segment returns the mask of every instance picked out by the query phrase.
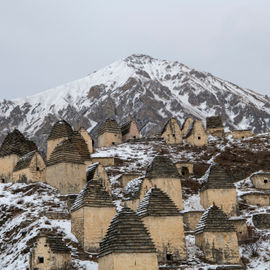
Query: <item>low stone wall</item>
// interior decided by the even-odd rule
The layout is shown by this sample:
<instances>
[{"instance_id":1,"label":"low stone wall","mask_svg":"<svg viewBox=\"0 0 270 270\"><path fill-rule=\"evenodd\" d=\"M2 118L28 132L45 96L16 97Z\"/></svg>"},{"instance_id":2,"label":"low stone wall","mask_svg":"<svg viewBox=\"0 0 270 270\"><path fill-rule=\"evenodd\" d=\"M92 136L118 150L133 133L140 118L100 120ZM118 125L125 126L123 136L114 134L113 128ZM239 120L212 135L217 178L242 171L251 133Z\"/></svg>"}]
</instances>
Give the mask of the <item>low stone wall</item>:
<instances>
[{"instance_id":1,"label":"low stone wall","mask_svg":"<svg viewBox=\"0 0 270 270\"><path fill-rule=\"evenodd\" d=\"M257 215L253 215L252 219L254 224L256 228L261 229L270 229L270 214L255 214Z\"/></svg>"},{"instance_id":2,"label":"low stone wall","mask_svg":"<svg viewBox=\"0 0 270 270\"><path fill-rule=\"evenodd\" d=\"M252 205L265 206L269 206L270 204L270 194L268 193L261 193L257 192L259 193L250 193L242 195L241 198L248 204Z\"/></svg>"},{"instance_id":3,"label":"low stone wall","mask_svg":"<svg viewBox=\"0 0 270 270\"><path fill-rule=\"evenodd\" d=\"M253 136L253 134L252 130L234 130L233 132L232 130L232 135L234 139L241 139L251 137Z\"/></svg>"},{"instance_id":4,"label":"low stone wall","mask_svg":"<svg viewBox=\"0 0 270 270\"><path fill-rule=\"evenodd\" d=\"M45 212L45 216L50 219L59 220L67 220L65 219L70 220L71 218L71 217L70 213L62 212L55 212L51 211L49 212Z\"/></svg>"},{"instance_id":5,"label":"low stone wall","mask_svg":"<svg viewBox=\"0 0 270 270\"><path fill-rule=\"evenodd\" d=\"M267 173L258 173L251 176L251 180L255 188L260 189L270 190L270 174L269 172Z\"/></svg>"},{"instance_id":6,"label":"low stone wall","mask_svg":"<svg viewBox=\"0 0 270 270\"><path fill-rule=\"evenodd\" d=\"M235 228L237 235L238 241L242 241L247 239L248 237L248 230L246 222L246 219L242 218L239 218L235 217L230 219L232 222Z\"/></svg>"},{"instance_id":7,"label":"low stone wall","mask_svg":"<svg viewBox=\"0 0 270 270\"><path fill-rule=\"evenodd\" d=\"M92 158L91 159L92 163L94 163L99 162L102 166L107 167L116 165L115 164L115 158L113 157L94 157Z\"/></svg>"},{"instance_id":8,"label":"low stone wall","mask_svg":"<svg viewBox=\"0 0 270 270\"><path fill-rule=\"evenodd\" d=\"M186 231L194 231L196 229L201 217L204 212L205 211L188 211L183 213L183 219L185 230Z\"/></svg>"}]
</instances>

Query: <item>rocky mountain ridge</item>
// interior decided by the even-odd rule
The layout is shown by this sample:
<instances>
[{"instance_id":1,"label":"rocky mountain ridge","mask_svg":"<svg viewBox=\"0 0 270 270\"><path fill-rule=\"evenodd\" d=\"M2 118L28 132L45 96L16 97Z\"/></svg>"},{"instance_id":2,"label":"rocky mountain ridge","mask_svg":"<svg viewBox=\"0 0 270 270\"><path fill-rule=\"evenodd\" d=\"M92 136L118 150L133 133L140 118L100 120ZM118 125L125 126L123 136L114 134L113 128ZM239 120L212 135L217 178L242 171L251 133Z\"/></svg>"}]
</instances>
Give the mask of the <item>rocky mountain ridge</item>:
<instances>
[{"instance_id":1,"label":"rocky mountain ridge","mask_svg":"<svg viewBox=\"0 0 270 270\"><path fill-rule=\"evenodd\" d=\"M136 120L143 136L147 136L158 132L170 117L176 117L181 123L188 116L205 120L206 116L218 115L222 116L225 126L230 129L240 129L253 128L255 132L262 132L270 128L270 102L269 98L216 77L206 72L200 72L190 68L178 62L173 62L155 59L145 55L131 55L87 76L87 77L77 80L32 96L13 100L0 100L0 122L2 129L0 137L0 143L7 133L16 127L25 134L36 141L43 147L51 127L56 120L65 119L76 127L82 126L96 134L95 125L109 117L114 118L121 124L132 118Z\"/></svg>"}]
</instances>

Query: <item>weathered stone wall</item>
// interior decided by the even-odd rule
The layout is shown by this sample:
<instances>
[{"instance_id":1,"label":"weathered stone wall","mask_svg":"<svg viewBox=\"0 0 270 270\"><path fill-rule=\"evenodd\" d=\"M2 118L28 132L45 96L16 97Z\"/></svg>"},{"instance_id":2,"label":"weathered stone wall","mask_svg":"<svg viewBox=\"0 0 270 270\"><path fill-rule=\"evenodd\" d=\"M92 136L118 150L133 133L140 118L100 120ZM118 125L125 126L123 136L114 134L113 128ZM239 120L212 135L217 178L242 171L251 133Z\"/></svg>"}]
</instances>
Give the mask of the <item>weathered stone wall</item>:
<instances>
[{"instance_id":1,"label":"weathered stone wall","mask_svg":"<svg viewBox=\"0 0 270 270\"><path fill-rule=\"evenodd\" d=\"M159 270L158 266L157 257L155 253L119 253L121 254L115 253L113 253L106 256L99 258L98 265L98 270Z\"/></svg>"},{"instance_id":2,"label":"weathered stone wall","mask_svg":"<svg viewBox=\"0 0 270 270\"><path fill-rule=\"evenodd\" d=\"M211 262L219 264L240 264L240 258L238 244L237 236L235 232L203 232L195 235L195 242L197 246L201 248L205 255L205 259Z\"/></svg>"},{"instance_id":3,"label":"weathered stone wall","mask_svg":"<svg viewBox=\"0 0 270 270\"><path fill-rule=\"evenodd\" d=\"M162 264L173 262L180 262L181 260L185 260L187 255L186 250L184 231L183 220L183 216L162 216L158 217L154 216L147 216L142 219L150 234L156 248L158 257L158 262ZM172 261L167 261L167 254L172 255Z\"/></svg>"},{"instance_id":4,"label":"weathered stone wall","mask_svg":"<svg viewBox=\"0 0 270 270\"><path fill-rule=\"evenodd\" d=\"M94 175L94 179L98 179L101 180L102 185L109 194L112 194L111 186L108 175L107 174L104 168L100 163L95 171Z\"/></svg>"},{"instance_id":5,"label":"weathered stone wall","mask_svg":"<svg viewBox=\"0 0 270 270\"><path fill-rule=\"evenodd\" d=\"M183 139L182 138L182 132L179 125L178 125L177 121L173 118L171 119L170 119L166 126L165 130L164 131L161 136L165 140L167 144L173 144L182 143Z\"/></svg>"},{"instance_id":6,"label":"weathered stone wall","mask_svg":"<svg viewBox=\"0 0 270 270\"><path fill-rule=\"evenodd\" d=\"M48 161L53 151L58 144L67 139L69 138L67 137L63 137L61 138L50 140L47 141L47 152L46 157L47 161Z\"/></svg>"},{"instance_id":7,"label":"weathered stone wall","mask_svg":"<svg viewBox=\"0 0 270 270\"><path fill-rule=\"evenodd\" d=\"M76 237L82 246L84 246L84 234L85 236L84 227L84 213L83 208L81 208L75 211L71 212L71 231Z\"/></svg>"},{"instance_id":8,"label":"weathered stone wall","mask_svg":"<svg viewBox=\"0 0 270 270\"><path fill-rule=\"evenodd\" d=\"M4 182L12 182L12 174L13 170L15 167L19 159L20 158L16 155L13 154L8 156L2 157L0 157L0 179L1 183Z\"/></svg>"},{"instance_id":9,"label":"weathered stone wall","mask_svg":"<svg viewBox=\"0 0 270 270\"><path fill-rule=\"evenodd\" d=\"M82 189L86 183L86 172L85 174L86 166L83 164L61 163L50 166L48 166L46 172L46 182L60 191L61 194L70 194L79 193Z\"/></svg>"},{"instance_id":10,"label":"weathered stone wall","mask_svg":"<svg viewBox=\"0 0 270 270\"><path fill-rule=\"evenodd\" d=\"M193 174L193 164L191 163L185 163L179 162L175 164L176 167L180 175L181 175L185 177L190 176L188 175Z\"/></svg>"},{"instance_id":11,"label":"weathered stone wall","mask_svg":"<svg viewBox=\"0 0 270 270\"><path fill-rule=\"evenodd\" d=\"M140 203L140 199L138 198L139 199L129 200L125 201L126 204L128 208L130 208L134 211L136 212L138 207Z\"/></svg>"},{"instance_id":12,"label":"weathered stone wall","mask_svg":"<svg viewBox=\"0 0 270 270\"><path fill-rule=\"evenodd\" d=\"M82 127L79 131L79 132L85 141L87 145L89 153L93 153L94 151L93 146L93 142L91 137L87 131L83 128Z\"/></svg>"},{"instance_id":13,"label":"weathered stone wall","mask_svg":"<svg viewBox=\"0 0 270 270\"><path fill-rule=\"evenodd\" d=\"M207 145L208 141L206 140L208 140L206 132L205 132L203 124L201 120L195 120L192 133L191 134L191 135L186 138L186 142L192 145L198 146L202 146Z\"/></svg>"},{"instance_id":14,"label":"weathered stone wall","mask_svg":"<svg viewBox=\"0 0 270 270\"><path fill-rule=\"evenodd\" d=\"M117 134L118 133L114 133L104 132L104 133L98 136L98 147L108 147L114 145L121 144L122 142L122 137L121 133Z\"/></svg>"},{"instance_id":15,"label":"weathered stone wall","mask_svg":"<svg viewBox=\"0 0 270 270\"><path fill-rule=\"evenodd\" d=\"M196 229L201 217L204 212L205 211L191 211L187 212L184 212L183 217L183 221L185 226L185 230L190 231L194 231Z\"/></svg>"},{"instance_id":16,"label":"weathered stone wall","mask_svg":"<svg viewBox=\"0 0 270 270\"><path fill-rule=\"evenodd\" d=\"M13 172L12 178L12 182L24 182L28 183L35 182L45 182L46 176L46 166L42 158L39 154L35 153L29 165L29 167L18 171Z\"/></svg>"},{"instance_id":17,"label":"weathered stone wall","mask_svg":"<svg viewBox=\"0 0 270 270\"><path fill-rule=\"evenodd\" d=\"M122 184L120 185L124 188L127 184L128 182L139 177L139 175L137 174L124 174L117 180Z\"/></svg>"},{"instance_id":18,"label":"weathered stone wall","mask_svg":"<svg viewBox=\"0 0 270 270\"><path fill-rule=\"evenodd\" d=\"M248 229L247 227L246 220L242 218L232 218L231 220L233 224L236 231L237 236L238 240L239 241L240 241L244 240L248 238Z\"/></svg>"},{"instance_id":19,"label":"weathered stone wall","mask_svg":"<svg viewBox=\"0 0 270 270\"><path fill-rule=\"evenodd\" d=\"M222 127L218 128L208 128L207 130L207 134L210 135L220 137L224 137L224 128Z\"/></svg>"},{"instance_id":20,"label":"weathered stone wall","mask_svg":"<svg viewBox=\"0 0 270 270\"><path fill-rule=\"evenodd\" d=\"M84 249L91 251L96 252L99 250L99 244L104 237L106 233L110 223L112 219L115 215L116 211L114 207L99 207L101 208L93 207L84 207L83 210L83 243Z\"/></svg>"},{"instance_id":21,"label":"weathered stone wall","mask_svg":"<svg viewBox=\"0 0 270 270\"><path fill-rule=\"evenodd\" d=\"M95 158L91 158L91 162L94 163L99 162L102 166L107 167L116 165L115 164L115 158L113 157L93 157Z\"/></svg>"},{"instance_id":22,"label":"weathered stone wall","mask_svg":"<svg viewBox=\"0 0 270 270\"><path fill-rule=\"evenodd\" d=\"M270 189L270 173L264 173L266 174L261 173L259 174L255 174L251 176L251 180L255 188L260 189Z\"/></svg>"},{"instance_id":23,"label":"weathered stone wall","mask_svg":"<svg viewBox=\"0 0 270 270\"><path fill-rule=\"evenodd\" d=\"M140 138L140 133L136 124L133 120L130 124L130 128L129 133L126 134L122 136L122 141L125 142L131 139L136 139Z\"/></svg>"},{"instance_id":24,"label":"weathered stone wall","mask_svg":"<svg viewBox=\"0 0 270 270\"><path fill-rule=\"evenodd\" d=\"M244 201L246 201L246 203L252 205L265 206L269 206L270 204L270 194L260 193L248 193L250 194L245 194L241 196Z\"/></svg>"},{"instance_id":25,"label":"weathered stone wall","mask_svg":"<svg viewBox=\"0 0 270 270\"><path fill-rule=\"evenodd\" d=\"M179 210L183 210L182 193L181 180L178 178L156 178L151 180L147 178L146 177L143 181L141 188L140 195L140 202L151 187L156 187L160 189L166 193L176 205Z\"/></svg>"},{"instance_id":26,"label":"weathered stone wall","mask_svg":"<svg viewBox=\"0 0 270 270\"><path fill-rule=\"evenodd\" d=\"M253 136L253 134L252 130L233 130L232 133L232 135L234 139L238 139L247 138Z\"/></svg>"},{"instance_id":27,"label":"weathered stone wall","mask_svg":"<svg viewBox=\"0 0 270 270\"><path fill-rule=\"evenodd\" d=\"M202 206L206 209L212 205L213 203L224 211L227 215L232 216L236 216L238 211L238 206L236 190L234 189L208 189L201 192L200 193L200 201Z\"/></svg>"},{"instance_id":28,"label":"weathered stone wall","mask_svg":"<svg viewBox=\"0 0 270 270\"><path fill-rule=\"evenodd\" d=\"M71 256L70 254L60 253L55 254L50 250L49 246L46 242L46 237L40 237L37 242L36 246L30 256L29 261L29 269L31 270L38 269L42 270L61 269L65 269L65 265L69 263L71 263ZM39 257L43 257L44 259L44 263L39 263L38 258Z\"/></svg>"}]
</instances>

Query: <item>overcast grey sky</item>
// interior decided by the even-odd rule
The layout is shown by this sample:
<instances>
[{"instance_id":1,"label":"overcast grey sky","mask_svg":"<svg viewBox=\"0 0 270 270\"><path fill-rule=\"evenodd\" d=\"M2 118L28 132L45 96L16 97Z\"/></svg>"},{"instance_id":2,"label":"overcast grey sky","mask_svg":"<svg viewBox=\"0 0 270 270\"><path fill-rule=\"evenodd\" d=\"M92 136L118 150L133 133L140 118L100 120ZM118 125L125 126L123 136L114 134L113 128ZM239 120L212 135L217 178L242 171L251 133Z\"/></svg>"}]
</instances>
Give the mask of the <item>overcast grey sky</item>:
<instances>
[{"instance_id":1,"label":"overcast grey sky","mask_svg":"<svg viewBox=\"0 0 270 270\"><path fill-rule=\"evenodd\" d=\"M141 53L150 55L157 58L179 61L193 68L203 71L207 71L222 78L264 94L270 94L270 0L135 0L13 0L0 0L0 99L4 98L9 99L34 94L69 81L80 78L119 59L134 53Z\"/></svg>"}]
</instances>

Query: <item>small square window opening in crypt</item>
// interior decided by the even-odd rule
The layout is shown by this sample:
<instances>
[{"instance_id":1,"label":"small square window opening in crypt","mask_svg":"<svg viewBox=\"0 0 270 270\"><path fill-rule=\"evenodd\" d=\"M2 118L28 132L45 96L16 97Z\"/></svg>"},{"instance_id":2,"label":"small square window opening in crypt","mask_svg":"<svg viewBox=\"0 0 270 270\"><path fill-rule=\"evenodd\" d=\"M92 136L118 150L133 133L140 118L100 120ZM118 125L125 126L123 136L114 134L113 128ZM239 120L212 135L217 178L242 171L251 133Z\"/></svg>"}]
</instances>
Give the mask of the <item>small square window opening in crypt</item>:
<instances>
[{"instance_id":1,"label":"small square window opening in crypt","mask_svg":"<svg viewBox=\"0 0 270 270\"><path fill-rule=\"evenodd\" d=\"M38 257L38 263L44 263L44 257Z\"/></svg>"}]
</instances>

